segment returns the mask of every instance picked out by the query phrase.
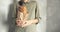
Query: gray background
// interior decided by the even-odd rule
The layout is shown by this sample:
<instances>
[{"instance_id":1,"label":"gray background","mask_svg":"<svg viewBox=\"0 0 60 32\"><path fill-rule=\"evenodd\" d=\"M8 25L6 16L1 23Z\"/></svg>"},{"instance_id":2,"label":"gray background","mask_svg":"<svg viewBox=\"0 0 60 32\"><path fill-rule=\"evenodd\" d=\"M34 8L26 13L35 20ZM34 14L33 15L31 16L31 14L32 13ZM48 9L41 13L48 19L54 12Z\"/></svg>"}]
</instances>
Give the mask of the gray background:
<instances>
[{"instance_id":1,"label":"gray background","mask_svg":"<svg viewBox=\"0 0 60 32\"><path fill-rule=\"evenodd\" d=\"M14 32L14 27L15 29L14 25L15 26L13 23L15 22L12 21L12 17L11 17L13 10L13 5L14 1L12 0L0 0L0 32ZM46 32L46 21L47 17L46 19L47 15L46 13L47 9L46 11L47 5L47 0L37 0L37 2L40 12L40 17L42 18L37 26L38 27L36 27L38 32Z\"/></svg>"},{"instance_id":2,"label":"gray background","mask_svg":"<svg viewBox=\"0 0 60 32\"><path fill-rule=\"evenodd\" d=\"M60 0L47 0L47 32L60 32Z\"/></svg>"}]
</instances>

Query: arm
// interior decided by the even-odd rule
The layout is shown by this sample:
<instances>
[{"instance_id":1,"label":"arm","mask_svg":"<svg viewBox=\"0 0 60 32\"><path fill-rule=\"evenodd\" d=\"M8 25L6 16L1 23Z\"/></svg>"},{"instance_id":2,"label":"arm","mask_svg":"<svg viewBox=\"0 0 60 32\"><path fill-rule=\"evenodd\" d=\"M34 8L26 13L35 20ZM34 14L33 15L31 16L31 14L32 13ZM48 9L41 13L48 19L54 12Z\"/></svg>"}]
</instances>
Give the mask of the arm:
<instances>
[{"instance_id":1,"label":"arm","mask_svg":"<svg viewBox=\"0 0 60 32\"><path fill-rule=\"evenodd\" d=\"M37 7L36 5L35 12L35 19L28 20L26 21L25 22L22 26L23 27L33 24L38 24L40 19L39 17L40 17L38 8Z\"/></svg>"},{"instance_id":2,"label":"arm","mask_svg":"<svg viewBox=\"0 0 60 32\"><path fill-rule=\"evenodd\" d=\"M38 8L36 3L35 14L35 19L29 20L27 21L30 22L33 24L37 24L38 23L40 18L38 17L40 17L39 13L39 9Z\"/></svg>"},{"instance_id":3,"label":"arm","mask_svg":"<svg viewBox=\"0 0 60 32\"><path fill-rule=\"evenodd\" d=\"M35 2L36 6L35 7L35 18L36 19L28 20L28 22L32 22L32 24L35 24L39 23L40 17L40 12L38 7L37 2Z\"/></svg>"},{"instance_id":4,"label":"arm","mask_svg":"<svg viewBox=\"0 0 60 32\"><path fill-rule=\"evenodd\" d=\"M28 20L28 22L31 22L29 23L34 24L38 22L38 19L31 19L33 20Z\"/></svg>"},{"instance_id":5,"label":"arm","mask_svg":"<svg viewBox=\"0 0 60 32\"><path fill-rule=\"evenodd\" d=\"M35 12L35 19L27 20L23 20L22 27L29 26L27 25L35 24L39 22L39 15L40 17L39 12L39 10L38 10L36 5Z\"/></svg>"}]
</instances>

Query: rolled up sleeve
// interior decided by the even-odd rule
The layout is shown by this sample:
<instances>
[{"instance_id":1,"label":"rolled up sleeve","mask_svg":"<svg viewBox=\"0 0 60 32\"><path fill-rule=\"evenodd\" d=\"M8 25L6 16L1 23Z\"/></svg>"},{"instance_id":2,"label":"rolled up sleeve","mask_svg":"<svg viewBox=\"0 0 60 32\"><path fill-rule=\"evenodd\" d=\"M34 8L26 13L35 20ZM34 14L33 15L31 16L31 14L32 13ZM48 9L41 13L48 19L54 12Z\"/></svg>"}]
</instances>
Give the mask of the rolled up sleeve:
<instances>
[{"instance_id":1,"label":"rolled up sleeve","mask_svg":"<svg viewBox=\"0 0 60 32\"><path fill-rule=\"evenodd\" d=\"M40 15L40 11L37 5L36 4L35 13L35 19L38 19L38 22L35 24L38 24L39 23L41 18Z\"/></svg>"}]
</instances>

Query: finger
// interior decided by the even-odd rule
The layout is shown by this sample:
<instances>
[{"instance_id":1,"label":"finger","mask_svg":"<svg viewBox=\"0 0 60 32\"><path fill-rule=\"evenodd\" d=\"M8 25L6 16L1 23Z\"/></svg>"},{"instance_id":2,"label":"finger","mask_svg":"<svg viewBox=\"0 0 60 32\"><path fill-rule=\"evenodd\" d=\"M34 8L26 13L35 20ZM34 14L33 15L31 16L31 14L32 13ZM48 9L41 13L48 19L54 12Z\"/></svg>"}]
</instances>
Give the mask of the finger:
<instances>
[{"instance_id":1,"label":"finger","mask_svg":"<svg viewBox=\"0 0 60 32\"><path fill-rule=\"evenodd\" d=\"M29 25L28 21L27 23L26 21L23 25L22 23L22 27L25 27Z\"/></svg>"},{"instance_id":2,"label":"finger","mask_svg":"<svg viewBox=\"0 0 60 32\"><path fill-rule=\"evenodd\" d=\"M17 23L17 26L22 26L21 23Z\"/></svg>"},{"instance_id":3,"label":"finger","mask_svg":"<svg viewBox=\"0 0 60 32\"><path fill-rule=\"evenodd\" d=\"M18 20L16 21L17 25L21 25L22 23L22 21L20 20Z\"/></svg>"},{"instance_id":4,"label":"finger","mask_svg":"<svg viewBox=\"0 0 60 32\"><path fill-rule=\"evenodd\" d=\"M27 21L26 23L21 26L23 27L27 27L25 26L32 25L30 24L32 23Z\"/></svg>"},{"instance_id":5,"label":"finger","mask_svg":"<svg viewBox=\"0 0 60 32\"><path fill-rule=\"evenodd\" d=\"M28 23L24 21L22 24L22 26Z\"/></svg>"},{"instance_id":6,"label":"finger","mask_svg":"<svg viewBox=\"0 0 60 32\"><path fill-rule=\"evenodd\" d=\"M29 25L30 24L26 24L22 25L22 27L25 27Z\"/></svg>"}]
</instances>

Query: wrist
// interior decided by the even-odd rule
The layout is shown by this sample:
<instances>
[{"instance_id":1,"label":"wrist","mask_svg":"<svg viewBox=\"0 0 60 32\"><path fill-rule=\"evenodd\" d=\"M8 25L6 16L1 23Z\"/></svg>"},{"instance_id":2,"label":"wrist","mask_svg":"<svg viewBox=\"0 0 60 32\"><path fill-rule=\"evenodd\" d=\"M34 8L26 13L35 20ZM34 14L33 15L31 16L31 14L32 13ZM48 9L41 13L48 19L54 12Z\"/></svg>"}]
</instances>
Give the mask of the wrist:
<instances>
[{"instance_id":1,"label":"wrist","mask_svg":"<svg viewBox=\"0 0 60 32\"><path fill-rule=\"evenodd\" d=\"M32 22L32 24L34 24L38 23L38 19L34 19L30 22Z\"/></svg>"}]
</instances>

